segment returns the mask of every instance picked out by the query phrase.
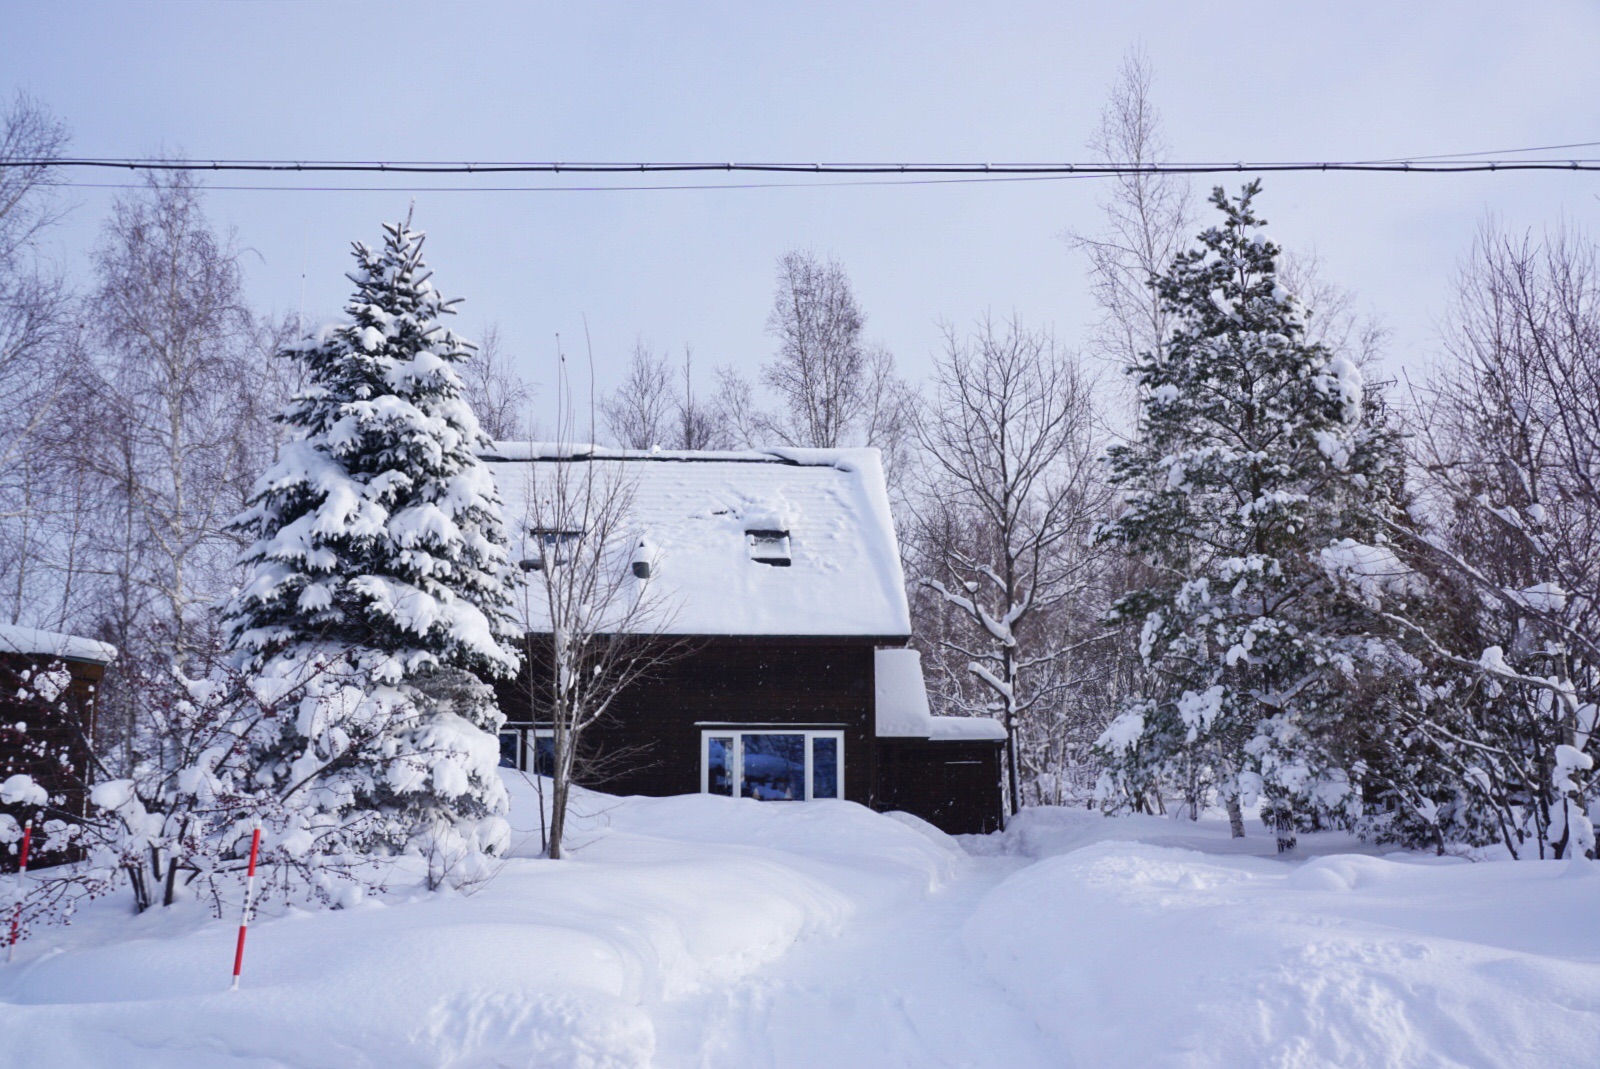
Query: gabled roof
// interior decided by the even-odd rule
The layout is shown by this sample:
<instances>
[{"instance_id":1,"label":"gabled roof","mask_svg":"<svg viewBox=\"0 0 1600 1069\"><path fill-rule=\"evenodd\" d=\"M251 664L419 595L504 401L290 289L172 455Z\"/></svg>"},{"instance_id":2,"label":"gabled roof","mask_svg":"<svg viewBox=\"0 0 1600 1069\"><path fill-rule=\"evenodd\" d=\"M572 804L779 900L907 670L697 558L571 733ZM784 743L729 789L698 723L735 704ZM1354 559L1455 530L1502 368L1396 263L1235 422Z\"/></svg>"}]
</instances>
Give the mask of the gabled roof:
<instances>
[{"instance_id":1,"label":"gabled roof","mask_svg":"<svg viewBox=\"0 0 1600 1069\"><path fill-rule=\"evenodd\" d=\"M618 567L628 567L640 538L649 546L651 598L668 608L666 633L689 635L875 636L897 638L910 635L910 622L899 553L877 449L806 450L780 449L732 452L632 451L535 443L499 443L485 455L503 500L514 557L529 556L527 490L558 464L596 465L599 478L626 483L631 497L629 545L617 547ZM781 556L787 549L788 566L761 562L757 557ZM523 621L532 630L542 630L537 619ZM786 532L786 545L773 537Z\"/></svg>"}]
</instances>

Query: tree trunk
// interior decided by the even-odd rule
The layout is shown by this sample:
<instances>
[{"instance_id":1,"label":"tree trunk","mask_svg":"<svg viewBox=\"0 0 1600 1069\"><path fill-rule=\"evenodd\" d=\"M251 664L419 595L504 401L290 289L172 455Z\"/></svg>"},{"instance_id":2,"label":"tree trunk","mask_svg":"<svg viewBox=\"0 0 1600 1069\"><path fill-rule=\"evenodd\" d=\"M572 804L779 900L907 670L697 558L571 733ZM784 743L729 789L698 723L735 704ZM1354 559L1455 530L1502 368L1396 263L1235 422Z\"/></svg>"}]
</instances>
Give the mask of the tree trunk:
<instances>
[{"instance_id":1,"label":"tree trunk","mask_svg":"<svg viewBox=\"0 0 1600 1069\"><path fill-rule=\"evenodd\" d=\"M1279 854L1287 853L1293 850L1297 844L1297 837L1293 828L1292 815L1287 804L1281 804L1275 808L1273 823L1276 840L1276 847Z\"/></svg>"},{"instance_id":2,"label":"tree trunk","mask_svg":"<svg viewBox=\"0 0 1600 1069\"><path fill-rule=\"evenodd\" d=\"M1010 812L1013 817L1020 812L1021 793L1020 788L1020 773L1017 738L1018 727L1015 712L1016 706L1017 670L1014 650L1007 646L1002 652L1002 670L1009 690L1005 696L1005 729L1007 737L1007 753L1010 776Z\"/></svg>"},{"instance_id":3,"label":"tree trunk","mask_svg":"<svg viewBox=\"0 0 1600 1069\"><path fill-rule=\"evenodd\" d=\"M560 774L561 770L557 761L556 775L552 779L552 798L547 855L552 860L560 860L567 802L567 788L566 777Z\"/></svg>"},{"instance_id":4,"label":"tree trunk","mask_svg":"<svg viewBox=\"0 0 1600 1069\"><path fill-rule=\"evenodd\" d=\"M1006 712L1007 758L1009 777L1009 801L1010 815L1015 816L1020 810L1020 780L1018 764L1018 752L1015 721L1009 708Z\"/></svg>"},{"instance_id":5,"label":"tree trunk","mask_svg":"<svg viewBox=\"0 0 1600 1069\"><path fill-rule=\"evenodd\" d=\"M1229 797L1227 804L1227 810L1229 819L1231 838L1245 838L1245 833L1241 807L1237 795Z\"/></svg>"}]
</instances>

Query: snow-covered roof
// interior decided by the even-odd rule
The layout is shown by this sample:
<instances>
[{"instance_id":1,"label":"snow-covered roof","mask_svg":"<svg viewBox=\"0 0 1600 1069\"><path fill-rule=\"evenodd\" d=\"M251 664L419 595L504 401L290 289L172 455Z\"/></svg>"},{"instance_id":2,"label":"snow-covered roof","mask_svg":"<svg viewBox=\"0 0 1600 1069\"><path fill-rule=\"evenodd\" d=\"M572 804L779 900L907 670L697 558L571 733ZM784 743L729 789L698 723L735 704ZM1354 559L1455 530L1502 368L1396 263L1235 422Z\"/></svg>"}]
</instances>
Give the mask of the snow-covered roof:
<instances>
[{"instance_id":1,"label":"snow-covered roof","mask_svg":"<svg viewBox=\"0 0 1600 1069\"><path fill-rule=\"evenodd\" d=\"M882 738L922 738L945 741L964 740L1005 740L1004 728L997 720L986 717L931 716L921 664L921 652L907 648L887 648L875 650L875 734Z\"/></svg>"},{"instance_id":2,"label":"snow-covered roof","mask_svg":"<svg viewBox=\"0 0 1600 1069\"><path fill-rule=\"evenodd\" d=\"M875 650L875 732L878 737L929 737L932 718L920 661L920 652L909 647Z\"/></svg>"},{"instance_id":3,"label":"snow-covered roof","mask_svg":"<svg viewBox=\"0 0 1600 1069\"><path fill-rule=\"evenodd\" d=\"M49 656L69 660L85 661L100 664L108 664L118 656L118 649L110 644L87 638L14 625L0 625L0 653L14 653L32 656Z\"/></svg>"},{"instance_id":4,"label":"snow-covered roof","mask_svg":"<svg viewBox=\"0 0 1600 1069\"><path fill-rule=\"evenodd\" d=\"M592 465L597 483L626 485L631 502L622 567L635 560L648 560L652 597L665 622L650 629L681 635L909 636L910 620L896 537L877 450L633 451L536 443L500 443L484 454L502 497L514 556L529 556L529 488L551 482L553 465ZM539 619L523 621L532 630L542 630Z\"/></svg>"}]
</instances>

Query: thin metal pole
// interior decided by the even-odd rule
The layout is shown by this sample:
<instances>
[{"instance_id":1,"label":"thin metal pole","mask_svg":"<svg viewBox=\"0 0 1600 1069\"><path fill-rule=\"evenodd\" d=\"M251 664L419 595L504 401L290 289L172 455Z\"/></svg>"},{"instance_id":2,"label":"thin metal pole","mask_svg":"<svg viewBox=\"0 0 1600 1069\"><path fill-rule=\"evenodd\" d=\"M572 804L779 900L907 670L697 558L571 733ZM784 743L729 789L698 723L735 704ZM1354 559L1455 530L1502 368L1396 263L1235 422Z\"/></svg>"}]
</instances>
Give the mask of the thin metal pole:
<instances>
[{"instance_id":1,"label":"thin metal pole","mask_svg":"<svg viewBox=\"0 0 1600 1069\"><path fill-rule=\"evenodd\" d=\"M23 907L22 896L22 881L26 874L31 844L32 819L25 822L19 861L18 884L18 898L11 921L7 950L7 963L11 962L19 935L20 919Z\"/></svg>"},{"instance_id":2,"label":"thin metal pole","mask_svg":"<svg viewBox=\"0 0 1600 1069\"><path fill-rule=\"evenodd\" d=\"M252 821L253 828L247 875L246 891L237 940L230 990L237 990L239 985L247 931L253 900L256 871L261 833L259 818Z\"/></svg>"}]
</instances>

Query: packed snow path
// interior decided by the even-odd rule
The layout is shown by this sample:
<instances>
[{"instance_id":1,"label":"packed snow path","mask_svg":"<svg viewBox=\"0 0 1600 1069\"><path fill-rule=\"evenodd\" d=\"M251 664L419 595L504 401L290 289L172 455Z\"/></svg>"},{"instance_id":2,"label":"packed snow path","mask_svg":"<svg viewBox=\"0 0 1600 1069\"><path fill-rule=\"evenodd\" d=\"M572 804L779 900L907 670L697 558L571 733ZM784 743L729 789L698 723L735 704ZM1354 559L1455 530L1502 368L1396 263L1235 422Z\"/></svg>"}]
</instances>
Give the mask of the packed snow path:
<instances>
[{"instance_id":1,"label":"packed snow path","mask_svg":"<svg viewBox=\"0 0 1600 1069\"><path fill-rule=\"evenodd\" d=\"M912 903L854 919L842 935L803 943L774 965L743 980L683 1001L659 1035L659 1065L701 1069L798 1069L805 1067L981 1067L1003 1065L1010 1069L1062 1069L1060 1048L1040 1029L1034 1017L1016 1005L999 985L975 968L961 937L965 923L984 896L1023 863L1009 858L991 858L969 866L945 886Z\"/></svg>"},{"instance_id":2,"label":"packed snow path","mask_svg":"<svg viewBox=\"0 0 1600 1069\"><path fill-rule=\"evenodd\" d=\"M1278 860L1265 833L1234 843L1222 821L1114 820L1074 810L1029 810L1002 835L954 841L920 824L840 802L793 805L702 797L621 799L582 794L570 861L541 861L533 831L495 879L468 895L411 892L401 863L388 896L340 910L268 912L252 930L242 990L226 991L234 929L194 902L131 919L125 900L98 901L69 928L38 931L0 971L0 1067L434 1069L717 1069L728 1066L888 1069L937 1066L1348 1069L1592 1065L1600 1036L1600 866L1584 862L1469 862L1375 852L1343 837L1310 836L1296 857ZM530 791L513 784L519 826L538 813Z\"/></svg>"}]
</instances>

